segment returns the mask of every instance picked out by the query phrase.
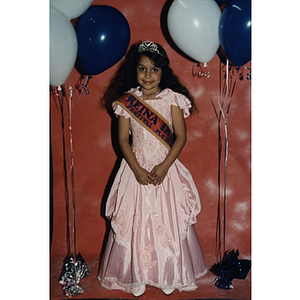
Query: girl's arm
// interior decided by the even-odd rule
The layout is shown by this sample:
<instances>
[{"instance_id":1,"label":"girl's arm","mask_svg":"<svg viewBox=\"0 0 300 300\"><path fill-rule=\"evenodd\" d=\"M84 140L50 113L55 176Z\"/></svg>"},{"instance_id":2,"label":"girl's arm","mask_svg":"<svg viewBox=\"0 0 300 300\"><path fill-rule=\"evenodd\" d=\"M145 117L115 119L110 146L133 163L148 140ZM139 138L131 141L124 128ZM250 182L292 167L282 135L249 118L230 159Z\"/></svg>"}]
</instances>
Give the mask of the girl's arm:
<instances>
[{"instance_id":1,"label":"girl's arm","mask_svg":"<svg viewBox=\"0 0 300 300\"><path fill-rule=\"evenodd\" d=\"M137 161L135 156L132 151L129 140L129 125L130 119L122 116L119 116L118 121L118 136L119 142L123 155L133 172L138 182L143 185L147 185L149 183L153 183L154 178L151 174L141 167L140 166Z\"/></svg>"},{"instance_id":2,"label":"girl's arm","mask_svg":"<svg viewBox=\"0 0 300 300\"><path fill-rule=\"evenodd\" d=\"M151 170L151 175L155 177L155 184L159 184L162 183L170 167L177 158L181 152L186 142L186 128L184 119L183 114L180 108L172 105L171 107L173 123L174 130L176 139L170 151L164 161L160 164L154 167L152 171Z\"/></svg>"}]
</instances>

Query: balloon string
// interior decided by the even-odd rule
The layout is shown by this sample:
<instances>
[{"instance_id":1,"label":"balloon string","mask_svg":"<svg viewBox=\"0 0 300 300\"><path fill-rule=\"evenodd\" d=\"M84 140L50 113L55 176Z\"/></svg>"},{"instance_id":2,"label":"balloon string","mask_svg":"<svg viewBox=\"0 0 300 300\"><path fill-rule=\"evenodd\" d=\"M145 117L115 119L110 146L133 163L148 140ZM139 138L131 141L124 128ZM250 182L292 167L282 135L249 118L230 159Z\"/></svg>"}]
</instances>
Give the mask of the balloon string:
<instances>
[{"instance_id":1,"label":"balloon string","mask_svg":"<svg viewBox=\"0 0 300 300\"><path fill-rule=\"evenodd\" d=\"M212 104L218 123L218 202L217 215L216 236L216 256L219 257L219 261L223 260L222 259L222 241L223 223L221 220L221 160L222 142L220 126L222 115L222 110L218 112L213 100L210 89L209 90L207 82L205 79L206 88ZM222 107L222 105L218 100L219 106ZM216 96L217 100L219 98Z\"/></svg>"},{"instance_id":2,"label":"balloon string","mask_svg":"<svg viewBox=\"0 0 300 300\"><path fill-rule=\"evenodd\" d=\"M223 202L223 252L221 249L221 253L225 254L225 237L226 219L226 209L225 211L226 205L226 179L228 155L228 139L227 120L230 106L230 102L225 116L222 106L220 102L218 101L219 106L224 120L224 128L225 138L224 149L225 153L224 166L224 179Z\"/></svg>"},{"instance_id":3,"label":"balloon string","mask_svg":"<svg viewBox=\"0 0 300 300\"><path fill-rule=\"evenodd\" d=\"M75 225L76 227L75 220L75 192L74 171L74 163L73 148L73 144L72 123L72 98L73 94L72 92L72 88L69 87L70 94L68 103L69 105L69 126L70 146L70 159L71 165L70 163L71 183L71 201L72 205L73 225L72 232L73 236L72 243L73 241L72 246L74 258L75 277L75 281L77 284L77 280L76 259L76 230Z\"/></svg>"},{"instance_id":4,"label":"balloon string","mask_svg":"<svg viewBox=\"0 0 300 300\"><path fill-rule=\"evenodd\" d=\"M71 86L69 84L69 99L68 103L69 119L69 126L70 148L70 162L71 184L71 198L72 207L73 225L72 232L73 236L72 243L72 247L74 258L75 278L77 284L78 281L77 275L76 250L76 231L75 212L76 200L74 172L74 167L75 165L74 160L73 141L72 120L76 109L82 94L82 93L84 89L87 95L89 94L87 87L87 84L90 78L92 78L91 76L87 76L79 97L77 101L77 102L72 114L72 104L73 90Z\"/></svg>"},{"instance_id":5,"label":"balloon string","mask_svg":"<svg viewBox=\"0 0 300 300\"><path fill-rule=\"evenodd\" d=\"M58 100L60 105L61 118L62 126L63 150L64 170L65 192L66 205L67 221L67 241L68 255L74 257L75 279L77 283L77 279L76 248L76 240L75 207L75 193L74 170L74 164L73 145L72 122L72 105L73 89L69 84L69 99L64 101L63 90L61 86L60 86L52 93L59 96ZM66 155L66 149L64 113L64 106L66 106L66 110L68 111L69 129L70 160L70 173L69 176L67 170ZM70 175L70 180L71 190L69 193L69 186L68 179ZM71 215L73 219L71 221Z\"/></svg>"},{"instance_id":6,"label":"balloon string","mask_svg":"<svg viewBox=\"0 0 300 300\"><path fill-rule=\"evenodd\" d=\"M92 78L91 76L87 76L79 97L72 113L72 109L73 88L69 84L69 95L68 106L67 106L69 114L68 116L69 122L69 132L70 154L70 164L71 186L71 196L69 199L71 200L72 210L73 221L72 236L72 248L74 257L75 271L76 276L77 276L76 267L76 227L75 216L76 196L75 189L74 168L75 164L74 159L73 140L72 119L82 94L82 93L84 89L87 95L89 94L88 90L86 86L90 78ZM77 283L77 279L76 277L76 281Z\"/></svg>"},{"instance_id":7,"label":"balloon string","mask_svg":"<svg viewBox=\"0 0 300 300\"><path fill-rule=\"evenodd\" d=\"M223 256L225 255L226 235L226 200L227 183L226 176L227 172L228 156L228 131L227 124L229 111L231 102L229 102L226 110L224 107L224 100L221 104L220 98L216 97L219 108L219 114L215 106L209 89L205 79L206 86L209 92L212 104L218 120L219 142L219 156L218 179L218 211L217 220L216 237L217 251L217 255L221 261ZM221 163L222 143L221 139L220 124L221 119L225 120L224 121L224 163L223 186L223 209L221 213L221 210ZM229 63L227 60L226 69L225 98L229 99Z\"/></svg>"},{"instance_id":8,"label":"balloon string","mask_svg":"<svg viewBox=\"0 0 300 300\"><path fill-rule=\"evenodd\" d=\"M56 95L58 95L58 101L60 106L60 110L62 129L62 135L63 155L64 176L65 192L65 197L67 224L67 247L68 255L72 254L71 253L71 242L70 229L70 225L69 198L68 177L67 167L66 156L66 149L65 132L64 111L64 106L63 93L61 87L60 88L56 90Z\"/></svg>"},{"instance_id":9,"label":"balloon string","mask_svg":"<svg viewBox=\"0 0 300 300\"><path fill-rule=\"evenodd\" d=\"M61 105L60 94L58 92L57 88L51 86L51 90L56 108L59 113L59 118L62 118L63 114L61 109ZM61 119L60 119L61 121L63 120Z\"/></svg>"},{"instance_id":10,"label":"balloon string","mask_svg":"<svg viewBox=\"0 0 300 300\"><path fill-rule=\"evenodd\" d=\"M235 71L237 71L234 82L232 90L230 97L232 97L234 92L237 80L237 76L239 71L239 67L237 67L237 70Z\"/></svg>"},{"instance_id":11,"label":"balloon string","mask_svg":"<svg viewBox=\"0 0 300 300\"><path fill-rule=\"evenodd\" d=\"M58 104L59 104L59 108L61 120L62 129L62 133L63 155L64 176L65 192L65 197L67 225L67 244L68 256L72 255L72 250L73 248L73 255L74 253L74 246L71 250L71 245L73 246L74 244L74 232L73 235L73 239L71 238L70 229L71 225L70 216L70 200L69 185L68 178L69 178L67 169L66 150L65 128L64 106L66 105L64 100L63 91L62 87L60 86L58 87L53 89L53 95L58 97L58 103L57 105L56 98L54 96L56 106L58 109ZM65 108L68 109L68 106Z\"/></svg>"},{"instance_id":12,"label":"balloon string","mask_svg":"<svg viewBox=\"0 0 300 300\"><path fill-rule=\"evenodd\" d=\"M220 109L224 122L224 136L225 134L224 141L224 174L223 179L224 177L223 204L223 251L220 251L224 254L225 254L226 234L226 200L227 188L226 183L227 185L226 176L227 172L228 154L228 131L227 124L229 111L231 102L229 100L229 102L226 113L225 114L223 108L221 105L219 101L218 101ZM229 88L228 84L229 74L229 61L227 58L226 73L226 86L227 96L228 98ZM232 97L234 90L236 82L236 78L235 77L235 82L232 90L231 97Z\"/></svg>"},{"instance_id":13,"label":"balloon string","mask_svg":"<svg viewBox=\"0 0 300 300\"><path fill-rule=\"evenodd\" d=\"M229 89L228 85L229 77L229 61L227 58L226 63L226 95L228 95L228 91Z\"/></svg>"},{"instance_id":14,"label":"balloon string","mask_svg":"<svg viewBox=\"0 0 300 300\"><path fill-rule=\"evenodd\" d=\"M229 102L226 113L224 113L223 107L219 101L218 99L218 102L219 106L224 122L224 136L225 134L224 141L224 176L223 204L223 251L221 251L225 256L226 232L226 198L227 190L226 183L227 185L226 176L227 172L228 154L228 130L227 125L228 117L231 101L229 101ZM226 94L228 98L229 88L228 84L229 74L229 61L227 58L226 71ZM233 88L230 97L232 97L234 90L237 76L236 76ZM237 74L238 72L239 68L238 70L237 68Z\"/></svg>"},{"instance_id":15,"label":"balloon string","mask_svg":"<svg viewBox=\"0 0 300 300\"><path fill-rule=\"evenodd\" d=\"M233 95L236 86L237 78L238 72L239 74L240 67L237 67L236 71L236 75L234 74L235 68L232 74L232 77L236 76L230 93L230 88L229 75L231 71L231 67L229 65L229 60L227 59L226 65L225 86L223 86L223 92L220 98L224 97L230 100L229 101L226 112L224 106L224 100L222 104L217 96L217 99L220 111L220 117L218 120L219 136L219 155L218 178L218 207L217 224L216 235L217 257L220 253L220 262L222 259L222 254L225 255L226 235L226 208L227 196L226 198L227 190L227 176L228 154L229 147L228 136L228 117L231 103L231 99ZM220 123L220 118L224 119L224 166L223 183L224 187L223 194L223 208L222 217L221 219L220 184L220 174L221 152L221 146ZM249 71L247 75L247 80L251 80L251 69L244 67L243 68ZM213 102L211 98L211 100L217 117L218 118L218 114ZM220 79L220 94L221 94L221 89L222 83ZM222 78L221 69L221 64L220 67L220 78Z\"/></svg>"}]
</instances>

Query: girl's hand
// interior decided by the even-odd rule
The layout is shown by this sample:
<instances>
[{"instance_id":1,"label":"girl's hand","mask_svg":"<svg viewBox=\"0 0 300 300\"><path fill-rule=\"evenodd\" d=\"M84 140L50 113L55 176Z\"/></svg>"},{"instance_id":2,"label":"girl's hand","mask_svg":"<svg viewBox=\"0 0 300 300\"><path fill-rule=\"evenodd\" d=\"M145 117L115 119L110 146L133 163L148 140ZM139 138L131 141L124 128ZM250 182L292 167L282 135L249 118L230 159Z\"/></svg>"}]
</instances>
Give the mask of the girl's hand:
<instances>
[{"instance_id":1,"label":"girl's hand","mask_svg":"<svg viewBox=\"0 0 300 300\"><path fill-rule=\"evenodd\" d=\"M184 117L182 112L179 107L171 105L171 108L174 131L176 138L174 143L168 154L163 162L154 167L150 173L155 179L154 185L162 183L164 179L167 174L168 170L176 159L182 150L185 144L186 140L186 131Z\"/></svg>"},{"instance_id":2,"label":"girl's hand","mask_svg":"<svg viewBox=\"0 0 300 300\"><path fill-rule=\"evenodd\" d=\"M151 174L144 169L140 167L134 172L136 179L140 184L144 185L153 184L155 179Z\"/></svg>"},{"instance_id":3,"label":"girl's hand","mask_svg":"<svg viewBox=\"0 0 300 300\"><path fill-rule=\"evenodd\" d=\"M167 175L168 169L165 164L161 163L161 164L156 165L152 170L150 174L154 179L153 185L161 184L163 181L166 175Z\"/></svg>"}]
</instances>

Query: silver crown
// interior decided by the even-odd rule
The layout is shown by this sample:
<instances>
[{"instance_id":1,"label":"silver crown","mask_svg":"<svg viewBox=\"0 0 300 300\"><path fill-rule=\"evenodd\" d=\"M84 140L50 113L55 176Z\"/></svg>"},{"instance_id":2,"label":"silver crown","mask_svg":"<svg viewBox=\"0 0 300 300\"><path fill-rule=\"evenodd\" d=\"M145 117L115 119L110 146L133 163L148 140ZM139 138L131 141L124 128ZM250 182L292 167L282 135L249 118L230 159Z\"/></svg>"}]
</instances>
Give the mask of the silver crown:
<instances>
[{"instance_id":1,"label":"silver crown","mask_svg":"<svg viewBox=\"0 0 300 300\"><path fill-rule=\"evenodd\" d=\"M163 58L163 54L159 52L157 44L156 44L153 42L148 40L143 42L139 45L137 52L138 51L140 53L147 51L154 53L156 53L162 56Z\"/></svg>"}]
</instances>

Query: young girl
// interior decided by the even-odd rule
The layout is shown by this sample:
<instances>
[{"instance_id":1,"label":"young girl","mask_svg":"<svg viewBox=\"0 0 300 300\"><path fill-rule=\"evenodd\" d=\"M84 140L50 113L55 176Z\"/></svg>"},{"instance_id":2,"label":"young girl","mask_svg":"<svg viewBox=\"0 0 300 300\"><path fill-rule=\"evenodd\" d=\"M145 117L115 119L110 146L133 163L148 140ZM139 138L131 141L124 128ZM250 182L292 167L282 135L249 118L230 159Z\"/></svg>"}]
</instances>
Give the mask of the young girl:
<instances>
[{"instance_id":1,"label":"young girl","mask_svg":"<svg viewBox=\"0 0 300 300\"><path fill-rule=\"evenodd\" d=\"M111 229L98 276L101 285L109 290L118 289L132 294L137 297L144 293L147 285L159 288L168 296L176 289L180 291L191 291L197 288L196 279L204 275L207 271L195 229L196 217L200 211L200 201L198 192L190 173L178 159L186 141L186 131L184 118L197 109L193 99L185 87L181 85L169 66L169 60L163 48L158 44L148 41L132 45L103 99L108 110L112 107L118 118L118 139L124 157L109 194L106 206L106 215L111 221ZM132 143L129 142L132 135Z\"/></svg>"}]
</instances>

